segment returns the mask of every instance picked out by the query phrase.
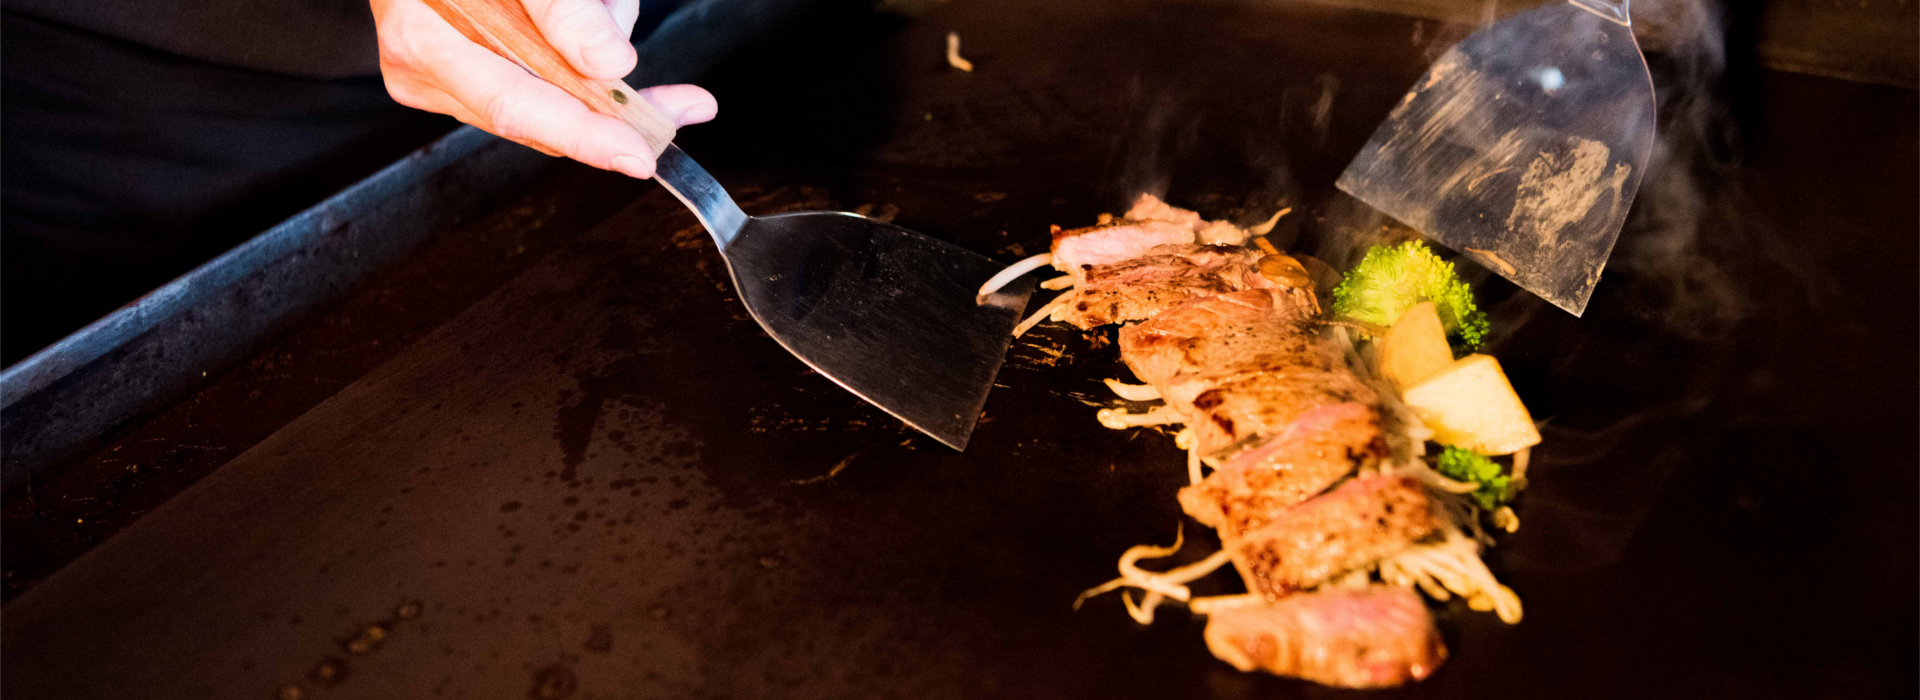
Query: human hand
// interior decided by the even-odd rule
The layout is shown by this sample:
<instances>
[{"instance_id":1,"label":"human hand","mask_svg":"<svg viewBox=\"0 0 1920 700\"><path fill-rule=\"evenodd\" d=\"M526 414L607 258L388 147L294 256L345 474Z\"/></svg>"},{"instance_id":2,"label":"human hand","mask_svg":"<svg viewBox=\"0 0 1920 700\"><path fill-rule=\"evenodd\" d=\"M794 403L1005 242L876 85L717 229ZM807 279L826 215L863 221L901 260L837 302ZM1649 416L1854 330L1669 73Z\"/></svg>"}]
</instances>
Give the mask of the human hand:
<instances>
[{"instance_id":1,"label":"human hand","mask_svg":"<svg viewBox=\"0 0 1920 700\"><path fill-rule=\"evenodd\" d=\"M581 101L464 36L421 0L370 0L378 31L381 72L390 95L403 105L442 114L551 155L559 155L638 178L652 177L654 154L639 132L619 119L592 111ZM628 39L637 16L638 0L520 0L546 40L581 74L599 80L618 80L634 68L638 58ZM679 126L709 121L717 113L717 102L708 91L693 85L667 85L638 90L640 96Z\"/></svg>"}]
</instances>

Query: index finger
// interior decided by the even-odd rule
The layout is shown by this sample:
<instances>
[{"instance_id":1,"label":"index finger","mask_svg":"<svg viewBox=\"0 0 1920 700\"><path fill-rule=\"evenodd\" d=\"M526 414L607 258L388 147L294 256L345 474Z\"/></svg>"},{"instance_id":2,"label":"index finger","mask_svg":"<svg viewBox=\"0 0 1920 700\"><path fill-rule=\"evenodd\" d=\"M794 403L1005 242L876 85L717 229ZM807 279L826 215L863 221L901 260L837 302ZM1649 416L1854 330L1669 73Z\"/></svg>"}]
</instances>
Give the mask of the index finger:
<instances>
[{"instance_id":1,"label":"index finger","mask_svg":"<svg viewBox=\"0 0 1920 700\"><path fill-rule=\"evenodd\" d=\"M623 27L611 8L600 0L522 0L529 15L547 41L580 73L592 78L604 80L618 79L630 73L637 63L637 54L629 41L631 20Z\"/></svg>"}]
</instances>

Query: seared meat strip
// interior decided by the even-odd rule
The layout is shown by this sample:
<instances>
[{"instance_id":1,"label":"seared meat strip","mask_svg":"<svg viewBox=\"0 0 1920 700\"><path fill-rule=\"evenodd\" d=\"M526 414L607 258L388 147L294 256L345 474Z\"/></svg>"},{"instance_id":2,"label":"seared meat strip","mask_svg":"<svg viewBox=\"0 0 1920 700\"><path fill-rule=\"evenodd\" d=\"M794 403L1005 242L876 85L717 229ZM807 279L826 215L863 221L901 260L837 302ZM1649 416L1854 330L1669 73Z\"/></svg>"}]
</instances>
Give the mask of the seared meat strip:
<instances>
[{"instance_id":1,"label":"seared meat strip","mask_svg":"<svg viewBox=\"0 0 1920 700\"><path fill-rule=\"evenodd\" d=\"M1195 245L1167 245L1151 249L1142 257L1114 264L1097 266L1084 271L1077 298L1057 318L1083 329L1147 318L1183 301L1247 289L1278 289L1279 285L1260 275L1255 266L1262 256L1260 252L1242 248Z\"/></svg>"},{"instance_id":2,"label":"seared meat strip","mask_svg":"<svg viewBox=\"0 0 1920 700\"><path fill-rule=\"evenodd\" d=\"M1425 605L1409 588L1374 586L1358 590L1335 589L1289 597L1272 604L1221 609L1211 614L1203 636L1212 654L1243 671L1258 669L1333 686L1357 688L1389 687L1430 676L1444 661L1448 653Z\"/></svg>"},{"instance_id":3,"label":"seared meat strip","mask_svg":"<svg viewBox=\"0 0 1920 700\"><path fill-rule=\"evenodd\" d=\"M1214 455L1256 438L1280 433L1306 412L1327 404L1344 403L1376 404L1377 395L1350 372L1317 364L1318 356L1303 356L1270 356L1258 358L1258 363L1229 372L1183 375L1169 381L1161 391L1168 404L1180 408L1194 430L1194 439L1202 455Z\"/></svg>"},{"instance_id":4,"label":"seared meat strip","mask_svg":"<svg viewBox=\"0 0 1920 700\"><path fill-rule=\"evenodd\" d=\"M1249 589L1273 601L1399 551L1438 529L1441 524L1424 489L1410 476L1376 476L1351 480L1339 488L1275 515L1267 525L1246 535L1243 540L1230 544L1236 564L1246 579Z\"/></svg>"},{"instance_id":5,"label":"seared meat strip","mask_svg":"<svg viewBox=\"0 0 1920 700\"><path fill-rule=\"evenodd\" d=\"M1277 434L1303 412L1324 404L1351 402L1373 404L1378 397L1347 369L1337 351L1308 332L1301 323L1313 307L1311 292L1278 287L1278 294L1243 291L1185 302L1120 332L1122 359L1146 382L1156 385L1169 405L1187 416L1202 454L1210 455L1256 437Z\"/></svg>"},{"instance_id":6,"label":"seared meat strip","mask_svg":"<svg viewBox=\"0 0 1920 700\"><path fill-rule=\"evenodd\" d=\"M1386 448L1374 410L1364 405L1352 402L1323 405L1305 412L1276 437L1239 453L1200 483L1181 489L1178 497L1184 511L1201 523L1219 530L1224 538L1237 539L1261 527L1287 509L1319 493L1360 466L1371 464L1385 454Z\"/></svg>"},{"instance_id":7,"label":"seared meat strip","mask_svg":"<svg viewBox=\"0 0 1920 700\"><path fill-rule=\"evenodd\" d=\"M1119 263L1142 256L1150 249L1164 245L1193 243L1196 235L1191 228L1167 221L1118 219L1109 223L1085 228L1067 230L1052 226L1052 263L1057 269L1074 274L1077 280L1095 266Z\"/></svg>"},{"instance_id":8,"label":"seared meat strip","mask_svg":"<svg viewBox=\"0 0 1920 700\"><path fill-rule=\"evenodd\" d=\"M1296 355L1311 352L1312 340L1299 327L1299 323L1310 316L1311 295L1293 290L1279 296L1260 290L1246 290L1183 302L1141 323L1122 328L1119 334L1122 359L1142 381L1161 387L1178 374L1228 370L1248 364L1250 360L1269 355ZM1330 368L1337 357L1327 356L1325 364Z\"/></svg>"}]
</instances>

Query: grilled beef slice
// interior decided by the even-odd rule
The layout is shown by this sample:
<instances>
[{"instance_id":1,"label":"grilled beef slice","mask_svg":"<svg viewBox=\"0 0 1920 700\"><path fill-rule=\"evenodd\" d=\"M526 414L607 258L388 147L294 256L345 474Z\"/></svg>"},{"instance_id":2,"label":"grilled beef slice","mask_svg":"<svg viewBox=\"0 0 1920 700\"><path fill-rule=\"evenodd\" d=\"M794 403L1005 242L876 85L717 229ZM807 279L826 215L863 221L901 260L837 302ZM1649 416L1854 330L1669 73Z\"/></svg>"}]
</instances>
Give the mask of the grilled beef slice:
<instances>
[{"instance_id":1,"label":"grilled beef slice","mask_svg":"<svg viewBox=\"0 0 1920 700\"><path fill-rule=\"evenodd\" d=\"M1118 219L1109 223L1085 228L1067 230L1052 226L1052 263L1057 269L1074 274L1077 281L1089 270L1096 266L1113 264L1140 257L1150 249L1164 245L1194 243L1194 230L1182 225L1163 221Z\"/></svg>"},{"instance_id":2,"label":"grilled beef slice","mask_svg":"<svg viewBox=\"0 0 1920 700\"><path fill-rule=\"evenodd\" d=\"M1280 433L1306 412L1331 404L1346 403L1376 404L1379 397L1345 367L1326 368L1318 362L1321 356L1265 356L1259 364L1229 372L1183 375L1169 381L1161 390L1165 399L1188 417L1200 454L1212 456L1252 440Z\"/></svg>"},{"instance_id":3,"label":"grilled beef slice","mask_svg":"<svg viewBox=\"0 0 1920 700\"><path fill-rule=\"evenodd\" d=\"M1245 290L1182 302L1141 323L1122 328L1119 335L1122 359L1143 382L1160 386L1180 373L1233 371L1267 355L1300 354L1313 343L1298 326L1307 316L1291 290L1280 296L1265 290Z\"/></svg>"},{"instance_id":4,"label":"grilled beef slice","mask_svg":"<svg viewBox=\"0 0 1920 700\"><path fill-rule=\"evenodd\" d=\"M1148 318L1183 301L1247 289L1267 289L1279 286L1255 272L1254 265L1262 254L1248 249L1197 245L1165 245L1151 249L1141 257L1109 265L1095 266L1085 272L1077 293L1078 297L1059 318L1082 329Z\"/></svg>"},{"instance_id":5,"label":"grilled beef slice","mask_svg":"<svg viewBox=\"0 0 1920 700\"><path fill-rule=\"evenodd\" d=\"M1395 553L1436 530L1441 524L1427 495L1416 479L1400 476L1377 476L1355 479L1330 492L1308 500L1273 517L1269 523L1230 546L1250 590L1276 600Z\"/></svg>"},{"instance_id":6,"label":"grilled beef slice","mask_svg":"<svg viewBox=\"0 0 1920 700\"><path fill-rule=\"evenodd\" d=\"M1121 357L1139 378L1158 387L1167 404L1187 417L1203 454L1210 455L1254 438L1277 434L1302 413L1322 405L1349 402L1376 404L1377 396L1347 368L1337 350L1308 331L1302 322L1312 305L1312 293L1282 288L1278 294L1249 290L1183 302L1142 323L1120 330Z\"/></svg>"},{"instance_id":7,"label":"grilled beef slice","mask_svg":"<svg viewBox=\"0 0 1920 700\"><path fill-rule=\"evenodd\" d=\"M1336 589L1288 597L1272 604L1222 609L1211 614L1203 636L1212 654L1243 671L1259 669L1333 686L1357 688L1387 687L1426 678L1444 662L1448 653L1426 607L1409 588L1375 586L1358 590Z\"/></svg>"},{"instance_id":8,"label":"grilled beef slice","mask_svg":"<svg viewBox=\"0 0 1920 700\"><path fill-rule=\"evenodd\" d=\"M1377 461L1386 450L1374 409L1351 402L1323 405L1307 411L1277 436L1235 455L1201 483L1181 489L1178 497L1184 511L1201 523L1220 530L1223 537L1237 539L1261 527L1287 509L1323 491L1356 468Z\"/></svg>"}]
</instances>

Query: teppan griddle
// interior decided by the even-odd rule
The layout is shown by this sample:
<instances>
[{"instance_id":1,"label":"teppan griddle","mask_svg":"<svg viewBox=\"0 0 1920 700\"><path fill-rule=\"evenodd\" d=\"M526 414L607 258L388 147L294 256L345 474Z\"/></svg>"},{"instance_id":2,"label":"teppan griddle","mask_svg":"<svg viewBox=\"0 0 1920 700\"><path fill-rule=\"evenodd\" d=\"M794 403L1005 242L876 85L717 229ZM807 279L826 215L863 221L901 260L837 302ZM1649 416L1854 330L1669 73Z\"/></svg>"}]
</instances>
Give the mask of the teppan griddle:
<instances>
[{"instance_id":1,"label":"teppan griddle","mask_svg":"<svg viewBox=\"0 0 1920 700\"><path fill-rule=\"evenodd\" d=\"M1073 595L1108 578L1122 549L1173 538L1183 461L1164 434L1098 428L1099 378L1121 374L1105 335L1045 326L1015 345L968 453L952 453L845 394L761 337L734 300L706 235L663 191L584 174L541 185L540 201L562 207L583 187L631 188L632 202L462 309L427 283L378 291L449 318L266 438L214 447L246 451L5 606L2 679L9 697L272 697L296 686L300 697L1299 697L1343 694L1298 682L1235 672L1205 652L1198 620L1171 606L1147 629L1132 624L1111 596L1070 611ZM1669 101L1668 130L1697 130L1649 184L1585 320L1574 320L1490 278L1482 289L1500 333L1493 347L1547 428L1520 511L1524 525L1488 557L1526 602L1526 621L1512 628L1453 603L1438 613L1453 657L1433 679L1383 697L1911 697L1915 679L1915 102L1912 92L1766 73L1739 168L1690 120L1706 102ZM734 69L713 83L728 111L682 139L754 211L854 207L1010 260L1040 249L1049 223L1082 224L1145 188L1216 217L1262 218L1284 201L1296 208L1277 235L1330 255L1377 224L1332 193L1331 179L1417 73L1443 25L1305 6L960 3L910 25L872 52L784 91ZM245 425L248 401L208 402L177 429L218 443L221 424ZM946 31L960 31L975 73L952 72L940 58ZM1191 529L1189 560L1217 545ZM1200 592L1232 591L1221 575Z\"/></svg>"}]
</instances>

